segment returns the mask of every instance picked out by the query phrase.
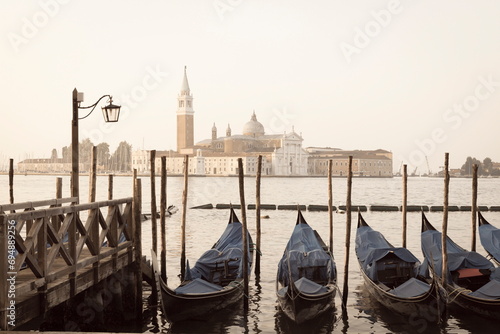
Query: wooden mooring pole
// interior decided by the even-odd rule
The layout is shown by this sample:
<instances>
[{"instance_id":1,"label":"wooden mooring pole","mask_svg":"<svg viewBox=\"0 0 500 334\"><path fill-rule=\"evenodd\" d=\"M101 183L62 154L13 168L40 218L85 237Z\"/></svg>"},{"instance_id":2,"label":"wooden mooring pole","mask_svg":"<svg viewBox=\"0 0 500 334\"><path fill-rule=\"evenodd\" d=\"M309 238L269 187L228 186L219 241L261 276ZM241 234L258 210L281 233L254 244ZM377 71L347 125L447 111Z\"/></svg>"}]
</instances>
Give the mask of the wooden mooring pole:
<instances>
[{"instance_id":1,"label":"wooden mooring pole","mask_svg":"<svg viewBox=\"0 0 500 334\"><path fill-rule=\"evenodd\" d=\"M56 180L56 199L61 199L62 197L62 177L57 177ZM62 222L58 216L54 216L53 218L52 216L52 224L56 231L59 231ZM56 205L59 206L61 205Z\"/></svg>"},{"instance_id":2,"label":"wooden mooring pole","mask_svg":"<svg viewBox=\"0 0 500 334\"><path fill-rule=\"evenodd\" d=\"M472 194L472 201L471 205L472 219L472 232L471 247L471 251L476 251L476 239L477 217L477 203L478 181L478 166L477 164L473 164L473 171Z\"/></svg>"},{"instance_id":3,"label":"wooden mooring pole","mask_svg":"<svg viewBox=\"0 0 500 334\"><path fill-rule=\"evenodd\" d=\"M260 275L261 239L261 216L260 218L261 210L261 179L262 161L262 157L260 154L258 157L257 169L256 180L256 230L257 234L256 239L256 250L255 273L256 275Z\"/></svg>"},{"instance_id":4,"label":"wooden mooring pole","mask_svg":"<svg viewBox=\"0 0 500 334\"><path fill-rule=\"evenodd\" d=\"M109 174L108 177L108 200L112 200L113 198L113 174Z\"/></svg>"},{"instance_id":5,"label":"wooden mooring pole","mask_svg":"<svg viewBox=\"0 0 500 334\"><path fill-rule=\"evenodd\" d=\"M141 238L142 234L141 221L142 192L141 179L136 179L135 181L133 202L134 222L134 246L135 278L135 294L136 298L135 303L135 307L136 315L137 319L141 319L142 315L142 270L141 266L142 256L142 242Z\"/></svg>"},{"instance_id":6,"label":"wooden mooring pole","mask_svg":"<svg viewBox=\"0 0 500 334\"><path fill-rule=\"evenodd\" d=\"M348 165L347 189L346 208L346 227L345 250L344 278L343 286L342 305L343 310L346 311L347 306L348 288L349 257L350 251L351 227L351 205L352 183L352 156L349 156Z\"/></svg>"},{"instance_id":7,"label":"wooden mooring pole","mask_svg":"<svg viewBox=\"0 0 500 334\"><path fill-rule=\"evenodd\" d=\"M166 265L166 214L167 206L166 177L167 177L166 170L166 157L162 155L161 160L161 178L160 201L160 222L161 244L161 252L160 256L161 270L161 276L164 281L167 282Z\"/></svg>"},{"instance_id":8,"label":"wooden mooring pole","mask_svg":"<svg viewBox=\"0 0 500 334\"><path fill-rule=\"evenodd\" d=\"M442 281L442 285L446 287L447 281L447 270L448 272L447 265L447 238L448 216L448 205L449 183L449 153L445 153L444 176L444 196L443 211L442 234L442 241L441 239L442 245L442 271L441 275Z\"/></svg>"},{"instance_id":9,"label":"wooden mooring pole","mask_svg":"<svg viewBox=\"0 0 500 334\"><path fill-rule=\"evenodd\" d=\"M157 231L157 221L156 190L155 183L156 179L155 172L155 166L156 150L150 150L150 177L151 199L151 217L152 239L152 248L157 255L158 249L157 244L158 240ZM153 283L152 288L152 304L157 305L158 295L157 285ZM154 271L152 266L151 268L151 274L154 278Z\"/></svg>"},{"instance_id":10,"label":"wooden mooring pole","mask_svg":"<svg viewBox=\"0 0 500 334\"><path fill-rule=\"evenodd\" d=\"M97 173L96 169L97 165L97 153L96 146L93 146L91 150L90 164L89 181L89 193L88 202L93 204L96 200L96 180ZM98 219L92 219L93 223L90 229L89 234L91 241L99 254L100 247L99 246L99 226ZM93 276L94 284L97 284L99 275L99 271L100 267L99 264L99 260L93 264ZM89 217L91 217L91 214L97 214L98 210L88 210Z\"/></svg>"},{"instance_id":11,"label":"wooden mooring pole","mask_svg":"<svg viewBox=\"0 0 500 334\"><path fill-rule=\"evenodd\" d=\"M9 159L9 188L10 204L13 204L14 202L14 194L13 187L14 173L13 158ZM15 212L10 212L13 213Z\"/></svg>"},{"instance_id":12,"label":"wooden mooring pole","mask_svg":"<svg viewBox=\"0 0 500 334\"><path fill-rule=\"evenodd\" d=\"M406 248L407 246L407 166L405 163L403 166L403 179L402 177L403 185L403 190L402 211L403 231L402 234L402 247Z\"/></svg>"},{"instance_id":13,"label":"wooden mooring pole","mask_svg":"<svg viewBox=\"0 0 500 334\"><path fill-rule=\"evenodd\" d=\"M88 203L92 203L96 201L96 178L97 174L96 170L97 164L97 155L96 146L93 146L91 150L90 166L89 183L89 192Z\"/></svg>"},{"instance_id":14,"label":"wooden mooring pole","mask_svg":"<svg viewBox=\"0 0 500 334\"><path fill-rule=\"evenodd\" d=\"M181 269L181 281L183 281L185 276L186 264L186 220L187 204L188 182L188 172L189 156L185 154L184 161L184 188L182 196L182 203L181 238L181 257L180 261Z\"/></svg>"},{"instance_id":15,"label":"wooden mooring pole","mask_svg":"<svg viewBox=\"0 0 500 334\"><path fill-rule=\"evenodd\" d=\"M151 215L152 237L152 248L156 254L157 252L157 223L156 216L157 212L156 201L155 176L155 162L156 150L150 150L150 165L151 173L150 171L151 189Z\"/></svg>"},{"instance_id":16,"label":"wooden mooring pole","mask_svg":"<svg viewBox=\"0 0 500 334\"><path fill-rule=\"evenodd\" d=\"M333 161L330 159L328 162L328 204L329 226L329 249L331 254L333 255L333 200L332 171Z\"/></svg>"},{"instance_id":17,"label":"wooden mooring pole","mask_svg":"<svg viewBox=\"0 0 500 334\"><path fill-rule=\"evenodd\" d=\"M247 307L249 287L249 283L248 252L247 224L246 217L246 209L244 191L244 172L242 158L238 158L239 187L240 199L241 210L242 222L242 232L243 254L243 267L244 289L244 293L245 307Z\"/></svg>"}]
</instances>

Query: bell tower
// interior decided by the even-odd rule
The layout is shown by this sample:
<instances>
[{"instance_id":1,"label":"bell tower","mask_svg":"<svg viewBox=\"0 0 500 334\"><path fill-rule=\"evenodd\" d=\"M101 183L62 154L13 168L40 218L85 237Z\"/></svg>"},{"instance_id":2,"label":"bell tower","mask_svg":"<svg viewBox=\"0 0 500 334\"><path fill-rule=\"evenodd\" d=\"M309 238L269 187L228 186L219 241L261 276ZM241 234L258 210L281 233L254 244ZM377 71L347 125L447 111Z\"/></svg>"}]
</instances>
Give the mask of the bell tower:
<instances>
[{"instance_id":1,"label":"bell tower","mask_svg":"<svg viewBox=\"0 0 500 334\"><path fill-rule=\"evenodd\" d=\"M184 71L184 76L180 93L178 96L177 121L177 152L182 153L183 150L192 148L194 145L194 121L193 98L190 91L187 76L186 65Z\"/></svg>"}]
</instances>

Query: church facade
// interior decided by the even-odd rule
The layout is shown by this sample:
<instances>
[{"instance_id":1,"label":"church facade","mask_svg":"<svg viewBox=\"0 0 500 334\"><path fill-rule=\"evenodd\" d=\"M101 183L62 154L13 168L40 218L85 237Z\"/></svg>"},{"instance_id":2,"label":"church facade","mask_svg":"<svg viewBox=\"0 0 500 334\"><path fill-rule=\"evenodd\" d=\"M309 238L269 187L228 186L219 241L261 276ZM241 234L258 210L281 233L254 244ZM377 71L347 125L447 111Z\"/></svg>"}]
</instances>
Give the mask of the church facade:
<instances>
[{"instance_id":1,"label":"church facade","mask_svg":"<svg viewBox=\"0 0 500 334\"><path fill-rule=\"evenodd\" d=\"M357 175L370 176L392 176L392 153L384 150L370 151L349 151L322 149L306 149L302 147L303 139L301 134L297 133L293 126L291 131L280 134L266 134L264 126L259 122L255 112L250 116L250 120L242 126L242 133L234 134L229 124L225 130L224 136L220 136L215 124L206 132L212 136L195 143L194 138L194 116L193 97L191 93L185 67L183 80L178 98L177 117L177 151L157 151L156 172L160 172L162 155L166 157L167 173L179 174L183 172L184 155L189 155L188 169L190 174L197 175L238 175L238 158L242 158L245 175L256 175L258 156L262 156L262 175L293 176L325 175L325 160L336 159L336 164L344 166L345 154L351 153L358 156L356 162L363 171ZM140 172L149 172L149 166L143 162L148 161L149 151L139 150L132 152L132 168L136 168ZM346 175L345 168L336 168L333 175Z\"/></svg>"}]
</instances>

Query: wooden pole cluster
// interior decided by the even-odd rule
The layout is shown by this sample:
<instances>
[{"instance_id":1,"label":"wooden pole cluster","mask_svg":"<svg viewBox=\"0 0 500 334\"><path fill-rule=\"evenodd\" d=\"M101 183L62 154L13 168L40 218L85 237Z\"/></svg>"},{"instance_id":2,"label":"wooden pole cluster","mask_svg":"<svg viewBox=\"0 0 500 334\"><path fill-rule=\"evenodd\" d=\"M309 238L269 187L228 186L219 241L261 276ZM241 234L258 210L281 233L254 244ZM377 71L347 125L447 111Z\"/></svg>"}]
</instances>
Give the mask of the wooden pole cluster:
<instances>
[{"instance_id":1,"label":"wooden pole cluster","mask_svg":"<svg viewBox=\"0 0 500 334\"><path fill-rule=\"evenodd\" d=\"M329 226L329 249L331 254L333 254L333 204L332 175L333 161L330 159L328 163L328 204Z\"/></svg>"},{"instance_id":2,"label":"wooden pole cluster","mask_svg":"<svg viewBox=\"0 0 500 334\"><path fill-rule=\"evenodd\" d=\"M402 212L403 228L402 243L402 247L406 248L407 246L407 166L405 163L403 166L403 193Z\"/></svg>"},{"instance_id":3,"label":"wooden pole cluster","mask_svg":"<svg viewBox=\"0 0 500 334\"><path fill-rule=\"evenodd\" d=\"M471 247L471 251L476 251L476 238L477 216L477 202L478 180L478 166L477 164L473 164L473 172L472 195L472 201L471 205L472 217L472 234Z\"/></svg>"},{"instance_id":4,"label":"wooden pole cluster","mask_svg":"<svg viewBox=\"0 0 500 334\"><path fill-rule=\"evenodd\" d=\"M150 154L150 165L151 173L150 171L151 187L151 215L152 237L152 248L156 254L157 252L157 224L156 215L157 211L156 204L156 200L155 177L155 159L156 151L151 149Z\"/></svg>"},{"instance_id":5,"label":"wooden pole cluster","mask_svg":"<svg viewBox=\"0 0 500 334\"><path fill-rule=\"evenodd\" d=\"M352 156L349 156L348 165L347 189L346 208L346 228L345 251L344 278L343 286L342 307L345 310L347 306L348 288L348 283L349 261L350 246L351 232L351 205L352 183Z\"/></svg>"},{"instance_id":6,"label":"wooden pole cluster","mask_svg":"<svg viewBox=\"0 0 500 334\"><path fill-rule=\"evenodd\" d=\"M248 302L249 283L248 252L247 222L246 219L246 209L244 193L244 172L242 158L238 158L239 184L240 200L242 220L242 231L243 253L243 265L244 289L244 300Z\"/></svg>"},{"instance_id":7,"label":"wooden pole cluster","mask_svg":"<svg viewBox=\"0 0 500 334\"><path fill-rule=\"evenodd\" d=\"M186 264L186 234L185 236L186 230L186 219L187 203L188 181L188 167L189 159L188 155L185 155L184 162L184 188L182 198L182 209L181 232L181 257L180 261L181 267L181 281L183 281L185 276Z\"/></svg>"},{"instance_id":8,"label":"wooden pole cluster","mask_svg":"<svg viewBox=\"0 0 500 334\"><path fill-rule=\"evenodd\" d=\"M448 216L448 205L449 183L449 153L445 153L444 176L444 195L443 212L442 235L442 260L443 258L442 265L442 273L441 277L443 286L446 286L447 282L447 241L446 243L447 238Z\"/></svg>"},{"instance_id":9,"label":"wooden pole cluster","mask_svg":"<svg viewBox=\"0 0 500 334\"><path fill-rule=\"evenodd\" d=\"M162 155L161 160L161 179L160 202L160 214L161 252L160 256L161 270L161 275L162 279L166 282L167 281L166 266L166 212L167 208L166 205L167 201L166 184L166 157Z\"/></svg>"},{"instance_id":10,"label":"wooden pole cluster","mask_svg":"<svg viewBox=\"0 0 500 334\"><path fill-rule=\"evenodd\" d=\"M261 194L260 189L261 191L261 179L262 161L262 157L260 154L258 157L257 169L256 180L256 230L257 234L256 239L256 253L255 270L255 274L258 275L260 274L261 240L261 216L260 218L261 210L261 200L260 198Z\"/></svg>"}]
</instances>

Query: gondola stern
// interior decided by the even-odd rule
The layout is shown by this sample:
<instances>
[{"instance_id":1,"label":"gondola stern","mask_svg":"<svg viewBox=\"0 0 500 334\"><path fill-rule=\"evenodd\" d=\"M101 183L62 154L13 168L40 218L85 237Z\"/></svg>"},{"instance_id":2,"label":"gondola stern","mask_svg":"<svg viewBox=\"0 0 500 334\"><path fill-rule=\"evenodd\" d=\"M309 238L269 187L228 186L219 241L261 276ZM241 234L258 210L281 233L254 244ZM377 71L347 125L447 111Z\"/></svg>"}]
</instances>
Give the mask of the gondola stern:
<instances>
[{"instance_id":1,"label":"gondola stern","mask_svg":"<svg viewBox=\"0 0 500 334\"><path fill-rule=\"evenodd\" d=\"M486 225L490 225L488 221L484 218L480 211L477 211L478 217L478 224L479 226Z\"/></svg>"},{"instance_id":2,"label":"gondola stern","mask_svg":"<svg viewBox=\"0 0 500 334\"><path fill-rule=\"evenodd\" d=\"M228 224L234 223L236 222L240 222L236 214L232 205L231 203L230 208L230 215Z\"/></svg>"},{"instance_id":3,"label":"gondola stern","mask_svg":"<svg viewBox=\"0 0 500 334\"><path fill-rule=\"evenodd\" d=\"M296 225L303 224L304 224L308 225L306 221L301 212L300 207L301 206L297 205L297 209L298 213L297 218Z\"/></svg>"},{"instance_id":4,"label":"gondola stern","mask_svg":"<svg viewBox=\"0 0 500 334\"><path fill-rule=\"evenodd\" d=\"M361 228L360 227L364 226L368 227L369 226L364 219L361 214L360 210L358 208L358 223L357 228Z\"/></svg>"},{"instance_id":5,"label":"gondola stern","mask_svg":"<svg viewBox=\"0 0 500 334\"><path fill-rule=\"evenodd\" d=\"M422 219L422 224L421 231L422 233L426 231L436 230L428 220L425 215L424 211L421 211Z\"/></svg>"}]
</instances>

